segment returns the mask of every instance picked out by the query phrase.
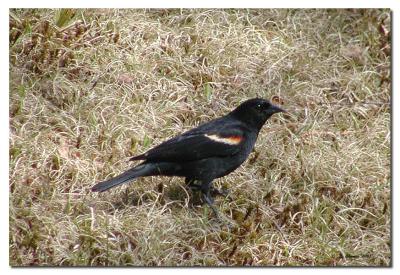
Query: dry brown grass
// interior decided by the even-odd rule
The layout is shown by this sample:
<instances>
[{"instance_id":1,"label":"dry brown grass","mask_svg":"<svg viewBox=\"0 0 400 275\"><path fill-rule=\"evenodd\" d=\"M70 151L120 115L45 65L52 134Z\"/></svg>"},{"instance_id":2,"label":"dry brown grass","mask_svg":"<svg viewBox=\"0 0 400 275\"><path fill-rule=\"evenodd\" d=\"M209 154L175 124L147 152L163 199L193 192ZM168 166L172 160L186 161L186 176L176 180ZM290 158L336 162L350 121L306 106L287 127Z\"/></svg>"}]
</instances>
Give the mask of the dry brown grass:
<instances>
[{"instance_id":1,"label":"dry brown grass","mask_svg":"<svg viewBox=\"0 0 400 275\"><path fill-rule=\"evenodd\" d=\"M144 265L181 266L204 265L250 265L387 266L391 264L390 137L390 14L388 10L10 10L10 265L28 265ZM217 199L217 207L235 226L217 223L209 209L185 191L182 180L177 178L146 178L99 195L90 192L90 186L129 167L128 158L174 135L227 112L244 100L256 96L269 98L283 105L291 115L273 117L264 128L249 160L232 174L215 182L230 189L229 199Z\"/></svg>"}]
</instances>

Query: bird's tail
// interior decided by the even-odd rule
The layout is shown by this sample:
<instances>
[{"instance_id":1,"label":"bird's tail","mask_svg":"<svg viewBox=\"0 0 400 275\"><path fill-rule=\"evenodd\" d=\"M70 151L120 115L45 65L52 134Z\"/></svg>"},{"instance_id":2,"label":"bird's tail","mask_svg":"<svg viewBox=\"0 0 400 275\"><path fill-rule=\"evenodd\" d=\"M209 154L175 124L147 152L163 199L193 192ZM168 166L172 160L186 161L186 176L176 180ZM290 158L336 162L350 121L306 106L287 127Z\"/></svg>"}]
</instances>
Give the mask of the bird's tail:
<instances>
[{"instance_id":1,"label":"bird's tail","mask_svg":"<svg viewBox=\"0 0 400 275\"><path fill-rule=\"evenodd\" d=\"M115 177L105 181L99 183L94 186L90 189L94 192L103 192L111 188L127 182L136 178L140 177L149 176L153 174L155 169L154 165L150 164L141 164L141 165L134 167Z\"/></svg>"}]
</instances>

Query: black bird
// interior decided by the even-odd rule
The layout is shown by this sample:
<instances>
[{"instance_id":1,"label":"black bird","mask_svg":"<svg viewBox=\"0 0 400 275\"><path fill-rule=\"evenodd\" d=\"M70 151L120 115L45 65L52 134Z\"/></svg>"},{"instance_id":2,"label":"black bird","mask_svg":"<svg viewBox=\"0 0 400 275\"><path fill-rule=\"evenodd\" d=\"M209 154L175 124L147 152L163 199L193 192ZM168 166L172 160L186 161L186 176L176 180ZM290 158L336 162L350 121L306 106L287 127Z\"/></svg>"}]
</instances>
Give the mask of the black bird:
<instances>
[{"instance_id":1,"label":"black bird","mask_svg":"<svg viewBox=\"0 0 400 275\"><path fill-rule=\"evenodd\" d=\"M92 187L93 192L102 192L119 185L140 177L153 176L159 175L185 177L185 182L193 189L201 191L204 200L218 216L217 211L213 205L213 200L209 192L217 190L212 187L212 181L217 178L223 177L236 169L247 159L255 144L259 132L265 122L275 113L286 111L261 98L254 98L244 102L235 109L226 115L206 123L162 143L143 154L132 157L130 161L143 160L140 164L111 179L99 183Z\"/></svg>"}]
</instances>

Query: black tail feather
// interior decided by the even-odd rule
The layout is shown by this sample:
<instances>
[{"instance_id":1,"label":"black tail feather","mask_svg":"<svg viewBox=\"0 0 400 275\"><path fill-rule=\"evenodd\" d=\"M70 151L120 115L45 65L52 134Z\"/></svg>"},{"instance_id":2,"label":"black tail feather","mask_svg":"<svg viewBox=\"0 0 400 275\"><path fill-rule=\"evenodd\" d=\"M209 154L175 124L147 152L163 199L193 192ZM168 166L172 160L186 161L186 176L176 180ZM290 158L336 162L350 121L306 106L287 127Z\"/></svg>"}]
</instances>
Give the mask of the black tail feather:
<instances>
[{"instance_id":1,"label":"black tail feather","mask_svg":"<svg viewBox=\"0 0 400 275\"><path fill-rule=\"evenodd\" d=\"M154 169L153 165L149 164L143 164L128 170L121 174L115 177L105 181L99 183L94 186L90 189L94 192L103 192L111 188L127 182L136 178L151 175Z\"/></svg>"},{"instance_id":2,"label":"black tail feather","mask_svg":"<svg viewBox=\"0 0 400 275\"><path fill-rule=\"evenodd\" d=\"M140 154L142 155L138 155L130 158L129 161L141 160L145 160L146 158L145 154Z\"/></svg>"}]
</instances>

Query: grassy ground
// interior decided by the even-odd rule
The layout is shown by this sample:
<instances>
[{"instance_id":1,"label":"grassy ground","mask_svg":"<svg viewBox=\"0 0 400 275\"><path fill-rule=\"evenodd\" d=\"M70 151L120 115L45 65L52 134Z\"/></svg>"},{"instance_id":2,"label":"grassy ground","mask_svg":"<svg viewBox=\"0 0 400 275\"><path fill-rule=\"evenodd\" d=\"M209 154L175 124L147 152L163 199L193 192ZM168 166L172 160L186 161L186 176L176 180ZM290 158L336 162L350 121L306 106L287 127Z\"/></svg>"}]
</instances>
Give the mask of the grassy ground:
<instances>
[{"instance_id":1,"label":"grassy ground","mask_svg":"<svg viewBox=\"0 0 400 275\"><path fill-rule=\"evenodd\" d=\"M390 14L388 10L10 10L10 221L10 265L111 265L184 265L284 265L305 266L362 265L387 266L391 264L390 137ZM263 127L254 151L246 162L233 173L215 182L216 186L230 189L229 198L217 198L216 204L225 217L232 221L232 226L216 222L211 211L184 188L183 180L178 178L146 178L102 194L92 194L90 189L95 183L130 168L128 158L200 123L225 114L244 100L256 96L268 98L282 105L291 114L275 116Z\"/></svg>"}]
</instances>

